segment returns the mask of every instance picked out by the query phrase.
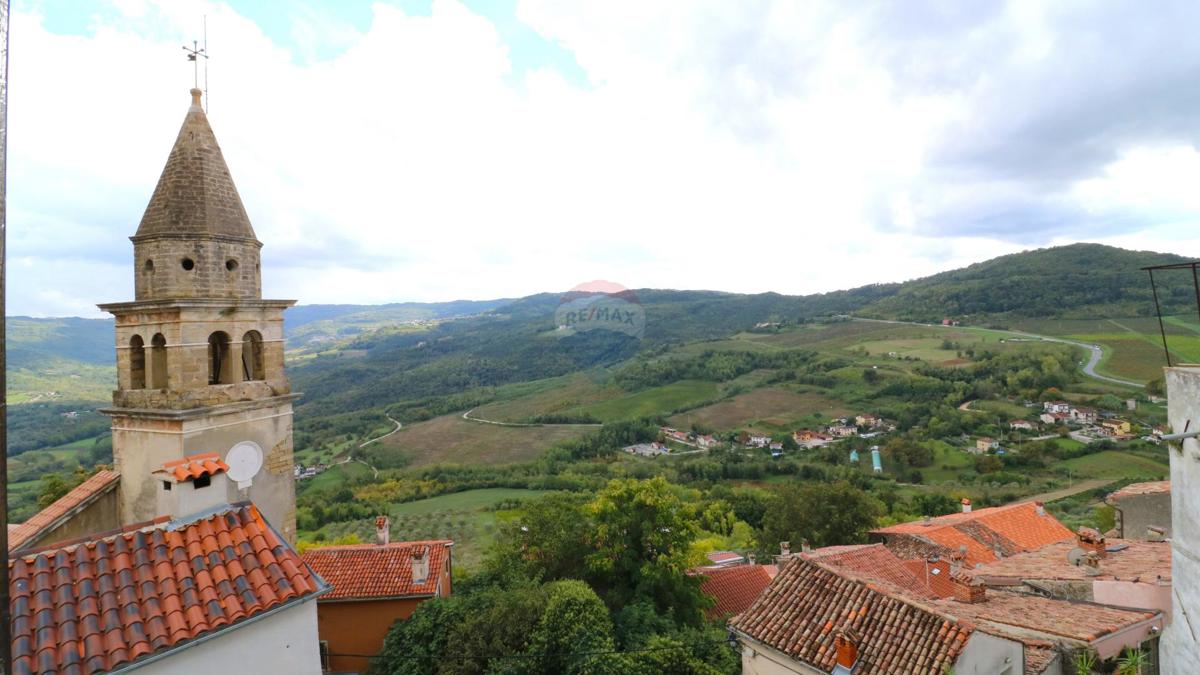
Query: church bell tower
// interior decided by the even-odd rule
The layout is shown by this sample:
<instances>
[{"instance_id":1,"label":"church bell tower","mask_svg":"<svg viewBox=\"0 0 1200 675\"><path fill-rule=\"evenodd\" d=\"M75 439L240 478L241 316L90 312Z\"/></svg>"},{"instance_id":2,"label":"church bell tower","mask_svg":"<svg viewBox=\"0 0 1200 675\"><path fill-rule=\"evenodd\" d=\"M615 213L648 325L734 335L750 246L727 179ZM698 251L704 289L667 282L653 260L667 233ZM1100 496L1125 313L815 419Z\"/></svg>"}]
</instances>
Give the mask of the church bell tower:
<instances>
[{"instance_id":1,"label":"church bell tower","mask_svg":"<svg viewBox=\"0 0 1200 675\"><path fill-rule=\"evenodd\" d=\"M134 237L135 301L100 305L101 309L115 315L118 380L112 407L103 411L112 417L114 468L120 473L121 519L125 525L158 517L157 492L167 488L152 474L167 462L202 453L217 452L225 461L236 446L236 460L250 475L227 484L228 500L252 499L269 522L290 541L295 541L295 500L293 471L292 402L300 395L292 394L284 371L283 312L295 301L261 299L260 243L256 237L201 104L201 91L193 88L190 108Z\"/></svg>"}]
</instances>

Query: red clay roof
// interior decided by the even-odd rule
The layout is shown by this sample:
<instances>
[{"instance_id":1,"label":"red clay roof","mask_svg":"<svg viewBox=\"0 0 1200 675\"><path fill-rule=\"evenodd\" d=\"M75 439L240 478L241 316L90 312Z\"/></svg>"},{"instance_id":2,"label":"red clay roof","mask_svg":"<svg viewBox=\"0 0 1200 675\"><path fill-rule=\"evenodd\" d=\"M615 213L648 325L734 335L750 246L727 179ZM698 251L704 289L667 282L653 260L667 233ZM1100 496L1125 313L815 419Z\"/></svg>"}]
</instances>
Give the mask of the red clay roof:
<instances>
[{"instance_id":1,"label":"red clay roof","mask_svg":"<svg viewBox=\"0 0 1200 675\"><path fill-rule=\"evenodd\" d=\"M13 551L33 539L36 535L50 527L77 508L86 504L115 486L119 478L119 473L108 470L101 470L20 525L15 526L9 525L9 552Z\"/></svg>"},{"instance_id":2,"label":"red clay roof","mask_svg":"<svg viewBox=\"0 0 1200 675\"><path fill-rule=\"evenodd\" d=\"M1141 495L1170 493L1170 481L1156 481L1152 482L1147 482L1130 484L1108 495L1106 501L1110 504L1127 497Z\"/></svg>"},{"instance_id":3,"label":"red clay roof","mask_svg":"<svg viewBox=\"0 0 1200 675\"><path fill-rule=\"evenodd\" d=\"M714 599L716 603L708 612L710 618L733 616L745 611L771 582L772 575L768 565L750 565L746 564L720 568L705 568L699 572L703 578L701 585L702 592Z\"/></svg>"},{"instance_id":4,"label":"red clay roof","mask_svg":"<svg viewBox=\"0 0 1200 675\"><path fill-rule=\"evenodd\" d=\"M921 608L893 594L879 591L885 585L861 581L840 570L826 566L818 561L793 556L755 603L731 623L734 629L791 657L827 672L833 669L835 661L833 642L837 631L850 629L859 636L859 675L906 673L925 673L939 675L957 658L972 631L971 627Z\"/></svg>"},{"instance_id":5,"label":"red clay roof","mask_svg":"<svg viewBox=\"0 0 1200 675\"><path fill-rule=\"evenodd\" d=\"M716 551L706 554L707 559L713 563L717 564L734 561L740 561L744 559L741 554L731 551Z\"/></svg>"},{"instance_id":6,"label":"red clay roof","mask_svg":"<svg viewBox=\"0 0 1200 675\"><path fill-rule=\"evenodd\" d=\"M198 519L115 533L74 544L10 558L13 674L60 672L86 674L107 671L149 655L168 651L203 635L238 625L241 621L292 600L319 593L325 586L304 564L299 555L278 537L251 503L243 503Z\"/></svg>"},{"instance_id":7,"label":"red clay roof","mask_svg":"<svg viewBox=\"0 0 1200 675\"><path fill-rule=\"evenodd\" d=\"M220 459L220 455L215 452L187 456L181 459L167 462L162 465L160 470L172 475L177 482L182 482L196 478L206 474L211 476L229 470L228 465Z\"/></svg>"},{"instance_id":8,"label":"red clay roof","mask_svg":"<svg viewBox=\"0 0 1200 675\"><path fill-rule=\"evenodd\" d=\"M872 534L883 537L887 545L903 557L914 557L905 554L903 538L911 537L954 553L966 548L966 562L969 566L996 561L995 549L1007 556L1062 541L1073 540L1074 534L1047 512L1038 513L1038 502L1024 502L1004 506L978 509L968 513L955 513L931 519L929 524L919 520L876 530Z\"/></svg>"},{"instance_id":9,"label":"red clay roof","mask_svg":"<svg viewBox=\"0 0 1200 675\"><path fill-rule=\"evenodd\" d=\"M448 539L411 542L393 542L384 546L367 544L325 547L309 549L302 554L304 561L334 588L322 597L323 601L376 598L421 597L436 595L441 574L450 560L450 548L454 543ZM412 553L422 547L429 551L428 575L424 583L413 583Z\"/></svg>"},{"instance_id":10,"label":"red clay roof","mask_svg":"<svg viewBox=\"0 0 1200 675\"><path fill-rule=\"evenodd\" d=\"M992 579L1095 580L1113 580L1154 582L1171 580L1171 550L1169 542L1154 542L1137 540L1107 539L1107 549L1122 548L1116 551L1111 550L1100 560L1099 575L1087 575L1085 567L1072 564L1067 559L1068 553L1077 546L1074 541L1052 544L1033 551L1016 554L972 570L972 575L986 581Z\"/></svg>"},{"instance_id":11,"label":"red clay roof","mask_svg":"<svg viewBox=\"0 0 1200 675\"><path fill-rule=\"evenodd\" d=\"M800 554L803 557L818 560L822 563L836 568L854 571L875 579L881 580L921 597L932 597L929 589L897 556L881 544L830 547Z\"/></svg>"}]
</instances>

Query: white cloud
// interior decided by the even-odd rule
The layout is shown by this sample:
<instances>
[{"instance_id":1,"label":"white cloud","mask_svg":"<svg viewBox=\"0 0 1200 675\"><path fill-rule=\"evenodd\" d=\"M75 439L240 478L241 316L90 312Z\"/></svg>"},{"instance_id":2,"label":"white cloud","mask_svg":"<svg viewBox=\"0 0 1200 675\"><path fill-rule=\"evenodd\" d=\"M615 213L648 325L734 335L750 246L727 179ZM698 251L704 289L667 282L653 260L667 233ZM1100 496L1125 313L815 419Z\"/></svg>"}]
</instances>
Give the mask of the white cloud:
<instances>
[{"instance_id":1,"label":"white cloud","mask_svg":"<svg viewBox=\"0 0 1200 675\"><path fill-rule=\"evenodd\" d=\"M212 123L264 249L264 291L308 303L490 298L566 289L583 280L605 278L630 286L804 293L912 278L1029 246L995 231L960 237L929 222L1033 200L1026 185L989 178L939 188L944 177L929 159L976 106L971 86L915 87L873 44L873 16L842 12L838 5L794 4L591 3L521 2L517 16L572 51L590 84L576 88L549 67L532 71L521 88L510 86L508 49L491 23L453 0L435 0L431 17L414 17L380 3L366 32L304 12L292 27L300 60L222 3L121 1L88 38L51 34L37 15L14 13L9 172L12 252L10 311L42 314L79 313L91 304L133 297L129 242L185 111L191 75L178 46L191 38L199 16L208 15ZM1183 155L1139 154L1135 147L1092 184L1082 179L1058 199L1102 205L1104 213L1149 207L1136 198L1145 167L1194 167ZM1183 179L1158 183L1156 195L1178 206L1172 217L1200 212ZM1033 35L1013 58L1025 64L1046 57L1045 36ZM349 45L339 57L319 61L314 55L319 44Z\"/></svg>"}]
</instances>

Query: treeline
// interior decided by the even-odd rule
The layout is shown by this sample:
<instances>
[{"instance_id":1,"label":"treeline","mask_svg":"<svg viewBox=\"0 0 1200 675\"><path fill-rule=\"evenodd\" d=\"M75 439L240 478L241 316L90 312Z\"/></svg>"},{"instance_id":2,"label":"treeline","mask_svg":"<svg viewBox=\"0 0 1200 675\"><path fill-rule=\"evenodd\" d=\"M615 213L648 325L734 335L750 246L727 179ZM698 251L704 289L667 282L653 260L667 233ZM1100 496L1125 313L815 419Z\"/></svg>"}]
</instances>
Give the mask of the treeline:
<instances>
[{"instance_id":1,"label":"treeline","mask_svg":"<svg viewBox=\"0 0 1200 675\"><path fill-rule=\"evenodd\" d=\"M101 435L108 431L111 425L111 419L95 411L104 403L81 401L71 402L35 403L7 406L8 456L15 456L34 450L58 446ZM65 416L71 412L78 412L74 417Z\"/></svg>"},{"instance_id":2,"label":"treeline","mask_svg":"<svg viewBox=\"0 0 1200 675\"><path fill-rule=\"evenodd\" d=\"M618 371L614 377L614 383L628 390L636 390L691 379L724 382L758 369L794 369L812 362L816 355L815 351L793 350L777 352L725 351L707 350L696 356L640 359Z\"/></svg>"}]
</instances>

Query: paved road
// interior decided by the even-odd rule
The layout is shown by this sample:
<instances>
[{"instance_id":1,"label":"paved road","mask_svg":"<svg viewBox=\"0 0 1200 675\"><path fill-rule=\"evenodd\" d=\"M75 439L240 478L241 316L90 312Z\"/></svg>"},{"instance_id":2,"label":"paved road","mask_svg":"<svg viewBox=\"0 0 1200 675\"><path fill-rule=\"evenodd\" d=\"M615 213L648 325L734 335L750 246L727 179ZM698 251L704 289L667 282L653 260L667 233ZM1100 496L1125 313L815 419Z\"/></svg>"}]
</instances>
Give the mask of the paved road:
<instances>
[{"instance_id":1,"label":"paved road","mask_svg":"<svg viewBox=\"0 0 1200 675\"><path fill-rule=\"evenodd\" d=\"M357 448L362 448L377 441L381 440L396 433L402 429L402 424L388 415L387 418L396 425L394 429L387 433L377 437L368 440L360 444Z\"/></svg>"},{"instance_id":2,"label":"paved road","mask_svg":"<svg viewBox=\"0 0 1200 675\"><path fill-rule=\"evenodd\" d=\"M604 425L597 423L563 423L559 424L551 423L515 423L492 420L471 416L475 409L474 408L463 413L462 419L469 421L499 426L516 427L549 427L553 426L572 427L593 427L598 428Z\"/></svg>"},{"instance_id":3,"label":"paved road","mask_svg":"<svg viewBox=\"0 0 1200 675\"><path fill-rule=\"evenodd\" d=\"M1065 344L1076 346L1086 349L1089 353L1089 361L1081 367L1084 374L1095 379L1120 385L1140 388L1144 387L1142 383L1112 377L1096 373L1094 369L1100 360L1103 354L1101 347L1095 345L1049 336L1041 335L1019 331L996 329L986 329L992 332L1004 333L1025 338ZM872 319L852 317L852 320L908 325L937 328L971 328L962 326L949 327L938 324Z\"/></svg>"}]
</instances>

